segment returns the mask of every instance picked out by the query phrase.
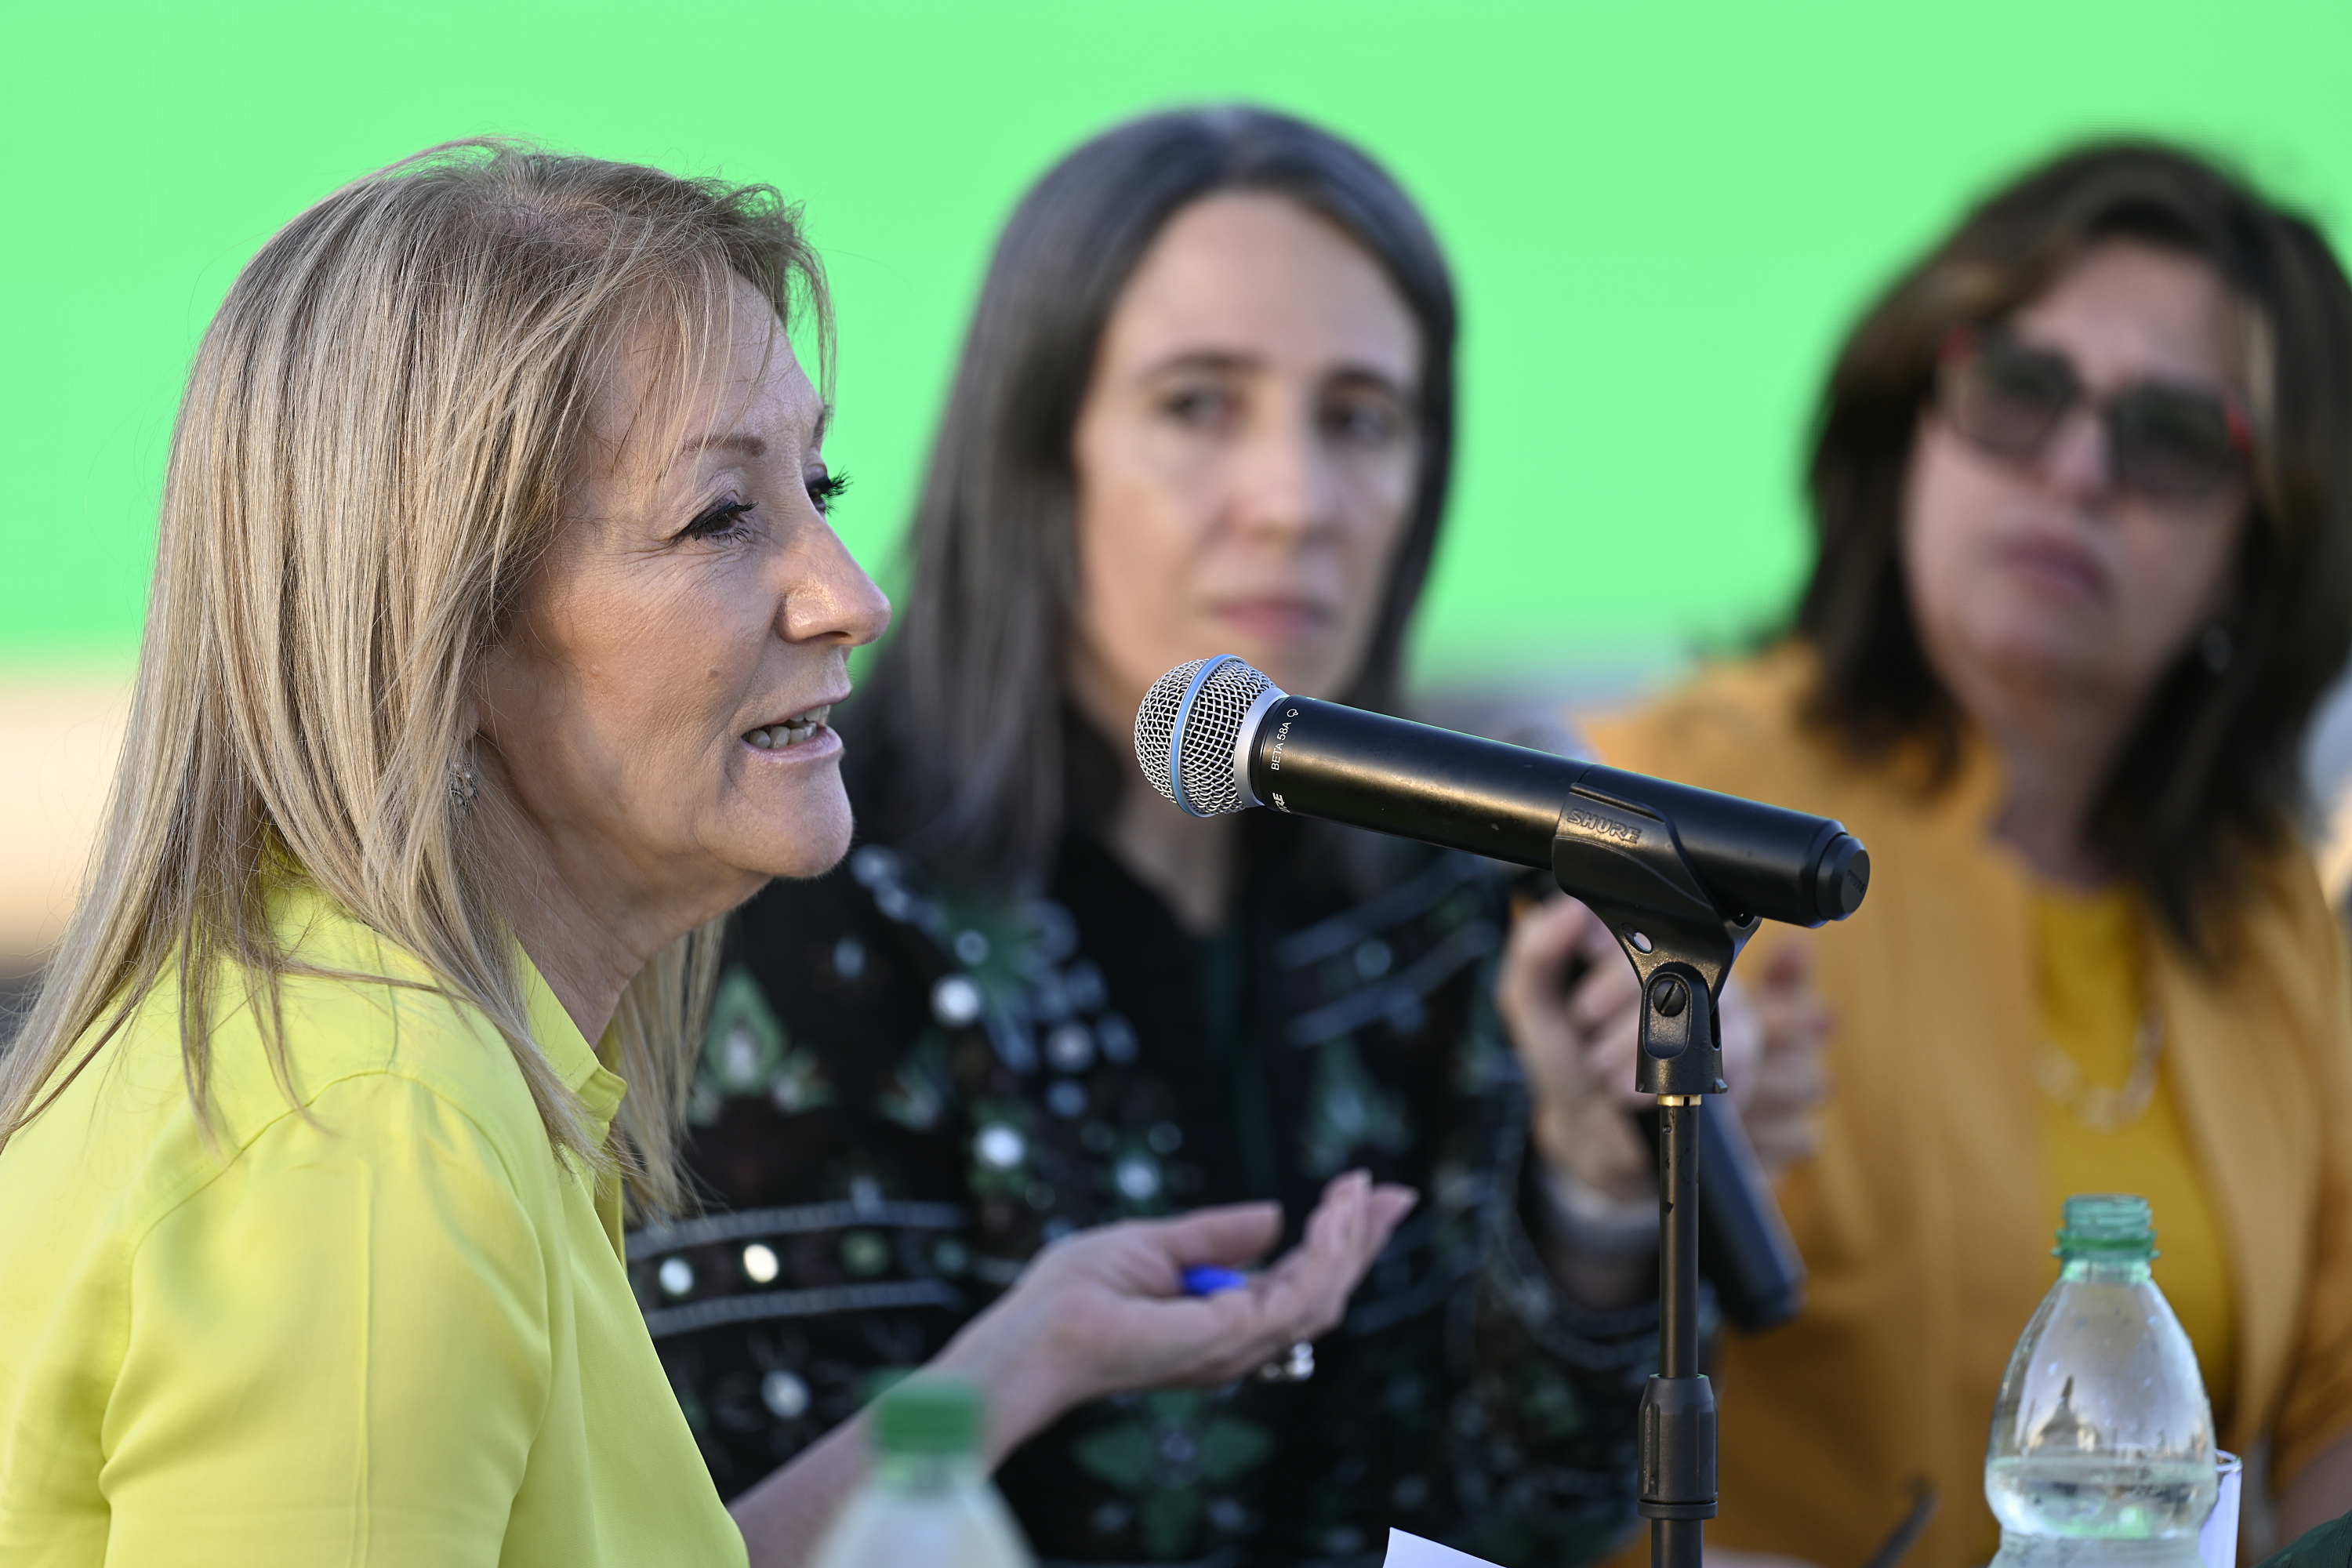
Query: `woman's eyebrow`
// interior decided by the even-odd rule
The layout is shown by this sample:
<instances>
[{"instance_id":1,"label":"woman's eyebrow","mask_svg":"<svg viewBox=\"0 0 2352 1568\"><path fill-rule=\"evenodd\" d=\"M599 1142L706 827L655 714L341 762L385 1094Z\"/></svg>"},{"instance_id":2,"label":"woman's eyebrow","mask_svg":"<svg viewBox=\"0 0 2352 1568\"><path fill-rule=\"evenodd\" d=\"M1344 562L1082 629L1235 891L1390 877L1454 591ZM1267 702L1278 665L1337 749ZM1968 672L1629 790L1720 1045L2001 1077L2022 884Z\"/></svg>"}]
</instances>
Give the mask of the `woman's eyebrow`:
<instances>
[{"instance_id":1,"label":"woman's eyebrow","mask_svg":"<svg viewBox=\"0 0 2352 1568\"><path fill-rule=\"evenodd\" d=\"M1265 369L1265 358L1240 350L1198 349L1179 352L1151 364L1142 374L1146 381L1179 373L1245 374ZM1347 362L1330 368L1322 378L1328 384L1370 386L1404 396L1412 395L1410 381L1402 381L1388 369L1359 362Z\"/></svg>"},{"instance_id":2,"label":"woman's eyebrow","mask_svg":"<svg viewBox=\"0 0 2352 1568\"><path fill-rule=\"evenodd\" d=\"M1263 369L1263 357L1237 350L1197 349L1178 352L1151 364L1144 374L1148 378L1179 372L1200 371L1228 374Z\"/></svg>"},{"instance_id":3,"label":"woman's eyebrow","mask_svg":"<svg viewBox=\"0 0 2352 1568\"><path fill-rule=\"evenodd\" d=\"M1327 377L1328 384L1341 386L1366 386L1402 396L1411 396L1412 388L1410 381L1401 381L1393 373L1378 367L1360 364L1342 364L1333 369Z\"/></svg>"},{"instance_id":4,"label":"woman's eyebrow","mask_svg":"<svg viewBox=\"0 0 2352 1568\"><path fill-rule=\"evenodd\" d=\"M682 444L678 456L688 457L712 450L735 450L753 458L763 457L768 449L766 441L757 435L746 432L731 432L727 434L709 433L690 438Z\"/></svg>"}]
</instances>

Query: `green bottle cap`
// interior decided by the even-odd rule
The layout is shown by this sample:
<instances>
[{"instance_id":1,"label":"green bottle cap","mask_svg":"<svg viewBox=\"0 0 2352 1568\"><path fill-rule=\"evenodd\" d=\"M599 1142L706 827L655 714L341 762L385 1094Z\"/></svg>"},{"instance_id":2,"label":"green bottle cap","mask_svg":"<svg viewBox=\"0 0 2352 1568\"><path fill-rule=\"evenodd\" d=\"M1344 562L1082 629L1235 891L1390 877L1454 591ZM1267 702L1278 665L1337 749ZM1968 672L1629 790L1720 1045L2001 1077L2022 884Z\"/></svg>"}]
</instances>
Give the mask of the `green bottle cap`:
<instances>
[{"instance_id":1,"label":"green bottle cap","mask_svg":"<svg viewBox=\"0 0 2352 1568\"><path fill-rule=\"evenodd\" d=\"M2070 1195L2064 1202L2062 1228L2055 1234L2059 1245L2053 1254L2063 1259L2152 1260L2156 1257L2150 1205L2145 1198L2132 1194L2092 1194Z\"/></svg>"},{"instance_id":2,"label":"green bottle cap","mask_svg":"<svg viewBox=\"0 0 2352 1568\"><path fill-rule=\"evenodd\" d=\"M967 1381L945 1376L919 1376L898 1384L881 1395L875 1406L871 1440L877 1453L895 1455L974 1455L980 1450L982 1399L979 1390Z\"/></svg>"}]
</instances>

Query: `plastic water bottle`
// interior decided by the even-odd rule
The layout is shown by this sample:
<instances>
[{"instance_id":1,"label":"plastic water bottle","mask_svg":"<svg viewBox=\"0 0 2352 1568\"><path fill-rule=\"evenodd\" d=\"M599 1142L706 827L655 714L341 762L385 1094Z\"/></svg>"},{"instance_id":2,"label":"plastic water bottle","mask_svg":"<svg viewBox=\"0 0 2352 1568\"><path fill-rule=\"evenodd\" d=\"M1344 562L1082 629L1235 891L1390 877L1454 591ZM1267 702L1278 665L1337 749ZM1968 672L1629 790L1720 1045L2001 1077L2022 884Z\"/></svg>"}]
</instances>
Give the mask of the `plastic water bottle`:
<instances>
[{"instance_id":1,"label":"plastic water bottle","mask_svg":"<svg viewBox=\"0 0 2352 1568\"><path fill-rule=\"evenodd\" d=\"M2091 1194L2068 1197L2057 1250L2063 1270L2014 1350L2000 1388L1988 1446L1985 1490L2003 1532L1994 1568L2085 1568L2093 1563L2197 1568L2200 1531L2216 1503L2217 1472L2211 1413L2191 1345L2150 1274L2155 1252L2148 1203L2137 1196Z\"/></svg>"},{"instance_id":2,"label":"plastic water bottle","mask_svg":"<svg viewBox=\"0 0 2352 1568\"><path fill-rule=\"evenodd\" d=\"M918 1376L889 1390L877 1402L870 1425L873 1468L819 1550L812 1568L910 1568L917 1564L953 1568L1034 1568L1034 1561L1013 1518L981 1467L982 1400L976 1388L959 1380Z\"/></svg>"}]
</instances>

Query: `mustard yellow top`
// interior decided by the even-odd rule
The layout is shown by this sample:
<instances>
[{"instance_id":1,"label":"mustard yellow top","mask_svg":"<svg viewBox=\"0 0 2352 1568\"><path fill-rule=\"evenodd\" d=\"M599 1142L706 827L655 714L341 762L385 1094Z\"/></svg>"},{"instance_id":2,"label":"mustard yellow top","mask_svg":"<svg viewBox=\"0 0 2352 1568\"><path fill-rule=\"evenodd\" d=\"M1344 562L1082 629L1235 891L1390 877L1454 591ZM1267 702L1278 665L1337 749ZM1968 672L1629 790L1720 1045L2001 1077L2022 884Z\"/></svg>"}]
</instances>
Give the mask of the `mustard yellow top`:
<instances>
[{"instance_id":1,"label":"mustard yellow top","mask_svg":"<svg viewBox=\"0 0 2352 1568\"><path fill-rule=\"evenodd\" d=\"M1798 1555L1833 1567L1864 1563L1910 1507L1916 1480L1936 1485L1941 1507L1904 1568L1967 1568L1993 1555L1998 1531L1982 1496L1982 1465L1992 1405L2011 1351L2053 1278L2053 1158L2036 1069L2042 1031L2035 983L2032 879L1989 831L2006 790L1989 750L1972 744L1955 781L1926 791L1909 758L1861 766L1801 721L1817 667L1809 650L1792 644L1750 662L1719 667L1634 714L1586 726L1605 762L1839 818L1869 847L1874 874L1867 900L1853 919L1811 932L1768 925L1741 963L1751 970L1781 941L1809 943L1838 1026L1825 1046L1831 1085L1817 1152L1781 1179L1781 1205L1811 1272L1807 1307L1794 1321L1756 1336L1727 1333L1717 1358L1721 1517L1707 1525L1710 1543ZM2213 1216L2231 1301L2231 1365L2213 1380L2228 1448L2267 1438L2279 1486L2352 1430L2352 997L2340 932L2306 857L2292 851L2257 868L2238 912L2244 937L2229 963L2203 966L2168 942L2146 944L2143 990L2164 1021L2168 1089Z\"/></svg>"},{"instance_id":2,"label":"mustard yellow top","mask_svg":"<svg viewBox=\"0 0 2352 1568\"><path fill-rule=\"evenodd\" d=\"M621 1263L618 1190L557 1160L510 1051L478 1011L420 990L364 980L290 979L283 997L298 1114L272 1079L249 1011L227 1003L213 1036L219 1154L202 1145L180 1073L175 985L163 985L60 1099L0 1151L0 1561L14 1568L390 1565L443 1568L743 1563L744 1543L721 1506L656 1357ZM314 894L291 890L274 900L273 918L303 963L329 970L423 982L422 965ZM606 1127L624 1093L536 973L527 971L530 1027L553 1067Z\"/></svg>"},{"instance_id":3,"label":"mustard yellow top","mask_svg":"<svg viewBox=\"0 0 2352 1568\"><path fill-rule=\"evenodd\" d=\"M2194 1346L2218 1424L2227 1425L2235 1351L2231 1286L2222 1237L2195 1158L2175 1085L2176 1074L2163 1063L2162 1018L2148 1007L2139 956L2145 940L2133 897L2120 887L2083 893L2043 884L2032 893L2033 945L2042 1044L2072 1065L2042 1096L2047 1213L2054 1234L2067 1194L2095 1192L2134 1193L2150 1201L2159 1253L2153 1273ZM2122 1092L2131 1086L2142 1029L2151 1029L2158 1066L2144 1110L2107 1128L2095 1110L2086 1116L2082 1085Z\"/></svg>"}]
</instances>

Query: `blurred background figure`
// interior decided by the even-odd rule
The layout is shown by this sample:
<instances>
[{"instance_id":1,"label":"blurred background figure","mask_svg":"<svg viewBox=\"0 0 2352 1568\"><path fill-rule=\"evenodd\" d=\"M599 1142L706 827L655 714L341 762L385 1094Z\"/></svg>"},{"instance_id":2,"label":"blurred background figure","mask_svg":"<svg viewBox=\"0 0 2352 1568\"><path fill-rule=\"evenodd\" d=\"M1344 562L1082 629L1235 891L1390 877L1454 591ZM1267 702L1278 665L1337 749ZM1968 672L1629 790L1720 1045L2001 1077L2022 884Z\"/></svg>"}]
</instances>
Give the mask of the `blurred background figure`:
<instances>
[{"instance_id":1,"label":"blurred background figure","mask_svg":"<svg viewBox=\"0 0 2352 1568\"><path fill-rule=\"evenodd\" d=\"M2316 232L2210 163L2157 144L2112 144L2071 153L1993 195L1883 296L1849 335L1829 383L1810 476L1819 551L1790 634L1761 654L1590 732L1606 761L1838 816L1871 846L1874 875L1867 919L1808 935L1837 1025L1826 1057L1832 1087L1819 1152L1788 1174L1782 1202L1811 1270L1811 1305L1792 1325L1722 1350L1722 1519L1711 1541L1841 1564L1862 1562L1929 1483L1942 1510L1911 1560L1929 1568L1984 1562L1997 1543L1980 1487L1987 1417L2010 1350L2053 1274L2049 1242L2068 1192L2136 1192L2153 1201L2161 1284L2194 1341L2226 1447L2266 1456L2282 1541L2352 1504L2352 1075L2344 952L2297 827L2302 732L2352 638L2352 293Z\"/></svg>"},{"instance_id":2,"label":"blurred background figure","mask_svg":"<svg viewBox=\"0 0 2352 1568\"><path fill-rule=\"evenodd\" d=\"M1198 821L1157 798L1130 759L1133 713L1152 679L1186 658L1237 652L1290 689L1394 709L1401 648L1444 505L1453 438L1454 300L1444 261L1413 204L1360 151L1299 121L1240 108L1158 115L1102 134L1046 174L1008 224L979 302L918 514L899 631L846 718L863 847L831 878L771 889L739 921L698 1084L694 1166L723 1212L632 1241L649 1321L723 1491L743 1489L850 1413L876 1369L921 1359L1056 1239L1087 1225L1234 1198L1277 1198L1296 1215L1335 1173L1360 1166L1425 1194L1304 1383L1252 1381L1220 1394L1172 1391L1087 1408L1013 1458L1001 1480L1045 1559L1376 1562L1391 1522L1517 1564L1593 1560L1631 1527L1631 1423L1654 1339L1653 1208L1616 1234L1553 1218L1552 1184L1576 1181L1578 1098L1622 1122L1605 1094L1560 1071L1533 1075L1563 1091L1535 1110L1487 994L1510 915L1489 867L1262 813Z\"/></svg>"}]
</instances>

